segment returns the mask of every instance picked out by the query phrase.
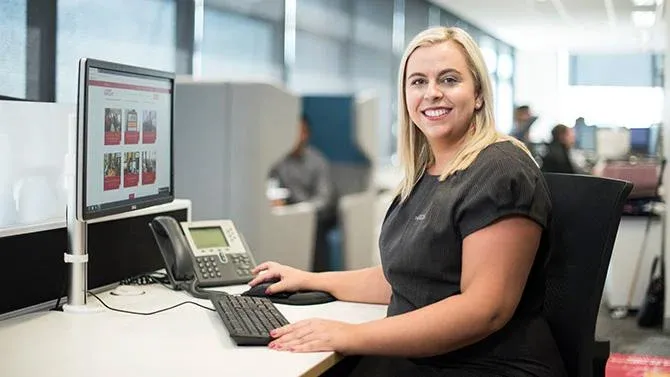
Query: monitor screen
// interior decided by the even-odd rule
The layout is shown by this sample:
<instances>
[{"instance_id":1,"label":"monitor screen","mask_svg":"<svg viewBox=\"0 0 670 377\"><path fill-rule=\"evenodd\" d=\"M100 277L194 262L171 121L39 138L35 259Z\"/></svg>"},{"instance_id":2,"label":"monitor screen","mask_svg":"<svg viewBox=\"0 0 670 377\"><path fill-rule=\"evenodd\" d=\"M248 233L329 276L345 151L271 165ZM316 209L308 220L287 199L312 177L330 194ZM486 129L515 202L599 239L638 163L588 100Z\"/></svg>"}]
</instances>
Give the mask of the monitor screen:
<instances>
[{"instance_id":1,"label":"monitor screen","mask_svg":"<svg viewBox=\"0 0 670 377\"><path fill-rule=\"evenodd\" d=\"M631 152L635 153L639 153L648 154L650 145L650 128L630 128L630 140Z\"/></svg>"},{"instance_id":2,"label":"monitor screen","mask_svg":"<svg viewBox=\"0 0 670 377\"><path fill-rule=\"evenodd\" d=\"M194 243L198 249L221 248L228 247L229 245L224 235L222 228L218 226L213 227L200 227L188 228Z\"/></svg>"},{"instance_id":3,"label":"monitor screen","mask_svg":"<svg viewBox=\"0 0 670 377\"><path fill-rule=\"evenodd\" d=\"M597 147L597 127L593 126L585 126L578 128L578 133L576 136L576 140L577 148L581 150L590 151L596 151Z\"/></svg>"},{"instance_id":4,"label":"monitor screen","mask_svg":"<svg viewBox=\"0 0 670 377\"><path fill-rule=\"evenodd\" d=\"M79 75L77 163L77 212L79 220L86 220L169 202L173 199L173 179L172 146L174 74L170 73L88 59L81 59Z\"/></svg>"}]
</instances>

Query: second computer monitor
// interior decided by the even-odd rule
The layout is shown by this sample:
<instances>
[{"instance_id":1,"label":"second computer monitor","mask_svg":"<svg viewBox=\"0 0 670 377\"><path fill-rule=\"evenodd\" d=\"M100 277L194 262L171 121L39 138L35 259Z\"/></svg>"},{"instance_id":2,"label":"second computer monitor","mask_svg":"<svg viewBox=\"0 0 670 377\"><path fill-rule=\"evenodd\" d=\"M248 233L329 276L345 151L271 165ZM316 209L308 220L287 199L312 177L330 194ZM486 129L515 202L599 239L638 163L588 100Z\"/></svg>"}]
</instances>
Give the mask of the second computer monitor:
<instances>
[{"instance_id":1,"label":"second computer monitor","mask_svg":"<svg viewBox=\"0 0 670 377\"><path fill-rule=\"evenodd\" d=\"M630 128L630 152L633 154L646 155L651 152L650 143L651 145L651 135L650 128Z\"/></svg>"},{"instance_id":2,"label":"second computer monitor","mask_svg":"<svg viewBox=\"0 0 670 377\"><path fill-rule=\"evenodd\" d=\"M81 59L79 70L79 92L77 108L77 161L76 172L77 218L82 221L169 202L174 199L173 178L173 109L174 73L165 72L89 59Z\"/></svg>"}]
</instances>

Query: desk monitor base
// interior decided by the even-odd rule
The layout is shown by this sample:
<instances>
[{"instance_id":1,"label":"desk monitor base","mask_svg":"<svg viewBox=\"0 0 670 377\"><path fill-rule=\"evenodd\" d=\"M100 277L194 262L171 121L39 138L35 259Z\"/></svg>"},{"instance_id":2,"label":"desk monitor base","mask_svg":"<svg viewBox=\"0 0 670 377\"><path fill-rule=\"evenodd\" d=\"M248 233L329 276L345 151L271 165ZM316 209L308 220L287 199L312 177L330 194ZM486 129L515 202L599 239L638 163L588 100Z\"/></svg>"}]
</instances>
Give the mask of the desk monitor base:
<instances>
[{"instance_id":1,"label":"desk monitor base","mask_svg":"<svg viewBox=\"0 0 670 377\"><path fill-rule=\"evenodd\" d=\"M62 308L64 313L83 314L91 314L103 312L104 308L100 306L89 303L83 305L78 305L64 304Z\"/></svg>"}]
</instances>

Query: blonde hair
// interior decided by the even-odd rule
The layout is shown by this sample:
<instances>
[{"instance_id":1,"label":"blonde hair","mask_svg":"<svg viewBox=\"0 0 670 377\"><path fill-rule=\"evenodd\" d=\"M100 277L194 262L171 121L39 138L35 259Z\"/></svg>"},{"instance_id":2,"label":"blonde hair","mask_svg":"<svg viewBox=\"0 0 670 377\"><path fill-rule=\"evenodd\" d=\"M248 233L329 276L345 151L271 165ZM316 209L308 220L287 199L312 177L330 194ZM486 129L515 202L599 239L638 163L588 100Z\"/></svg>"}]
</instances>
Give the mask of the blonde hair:
<instances>
[{"instance_id":1,"label":"blonde hair","mask_svg":"<svg viewBox=\"0 0 670 377\"><path fill-rule=\"evenodd\" d=\"M432 27L418 34L409 44L402 58L399 70L398 85L398 133L397 142L400 161L403 168L404 176L398 189L398 193L402 202L408 197L412 189L426 168L436 161L424 135L410 119L405 98L405 78L408 59L417 48L434 45L450 41L456 43L463 52L470 72L474 80L476 94L482 101L482 106L474 114L474 130L466 133L464 141L450 162L441 173L439 179L442 181L457 171L463 170L470 166L481 151L491 144L502 141L510 141L530 155L529 151L525 145L513 137L502 134L496 130L495 125L492 90L488 72L480 49L468 33L458 27Z\"/></svg>"}]
</instances>

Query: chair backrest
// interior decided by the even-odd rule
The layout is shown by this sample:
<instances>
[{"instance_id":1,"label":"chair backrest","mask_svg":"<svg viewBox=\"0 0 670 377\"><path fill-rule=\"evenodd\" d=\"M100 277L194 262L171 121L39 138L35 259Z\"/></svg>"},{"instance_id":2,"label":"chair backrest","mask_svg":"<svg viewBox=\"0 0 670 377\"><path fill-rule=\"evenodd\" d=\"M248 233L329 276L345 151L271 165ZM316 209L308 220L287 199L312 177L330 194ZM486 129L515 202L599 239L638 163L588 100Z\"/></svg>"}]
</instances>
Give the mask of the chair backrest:
<instances>
[{"instance_id":1,"label":"chair backrest","mask_svg":"<svg viewBox=\"0 0 670 377\"><path fill-rule=\"evenodd\" d=\"M630 182L591 176L545 173L552 200L552 212L550 238L552 256L548 266L548 275L544 308L544 313L551 327L569 376L580 377L591 377L594 352L596 321L611 255L622 213L623 205L633 186Z\"/></svg>"}]
</instances>

